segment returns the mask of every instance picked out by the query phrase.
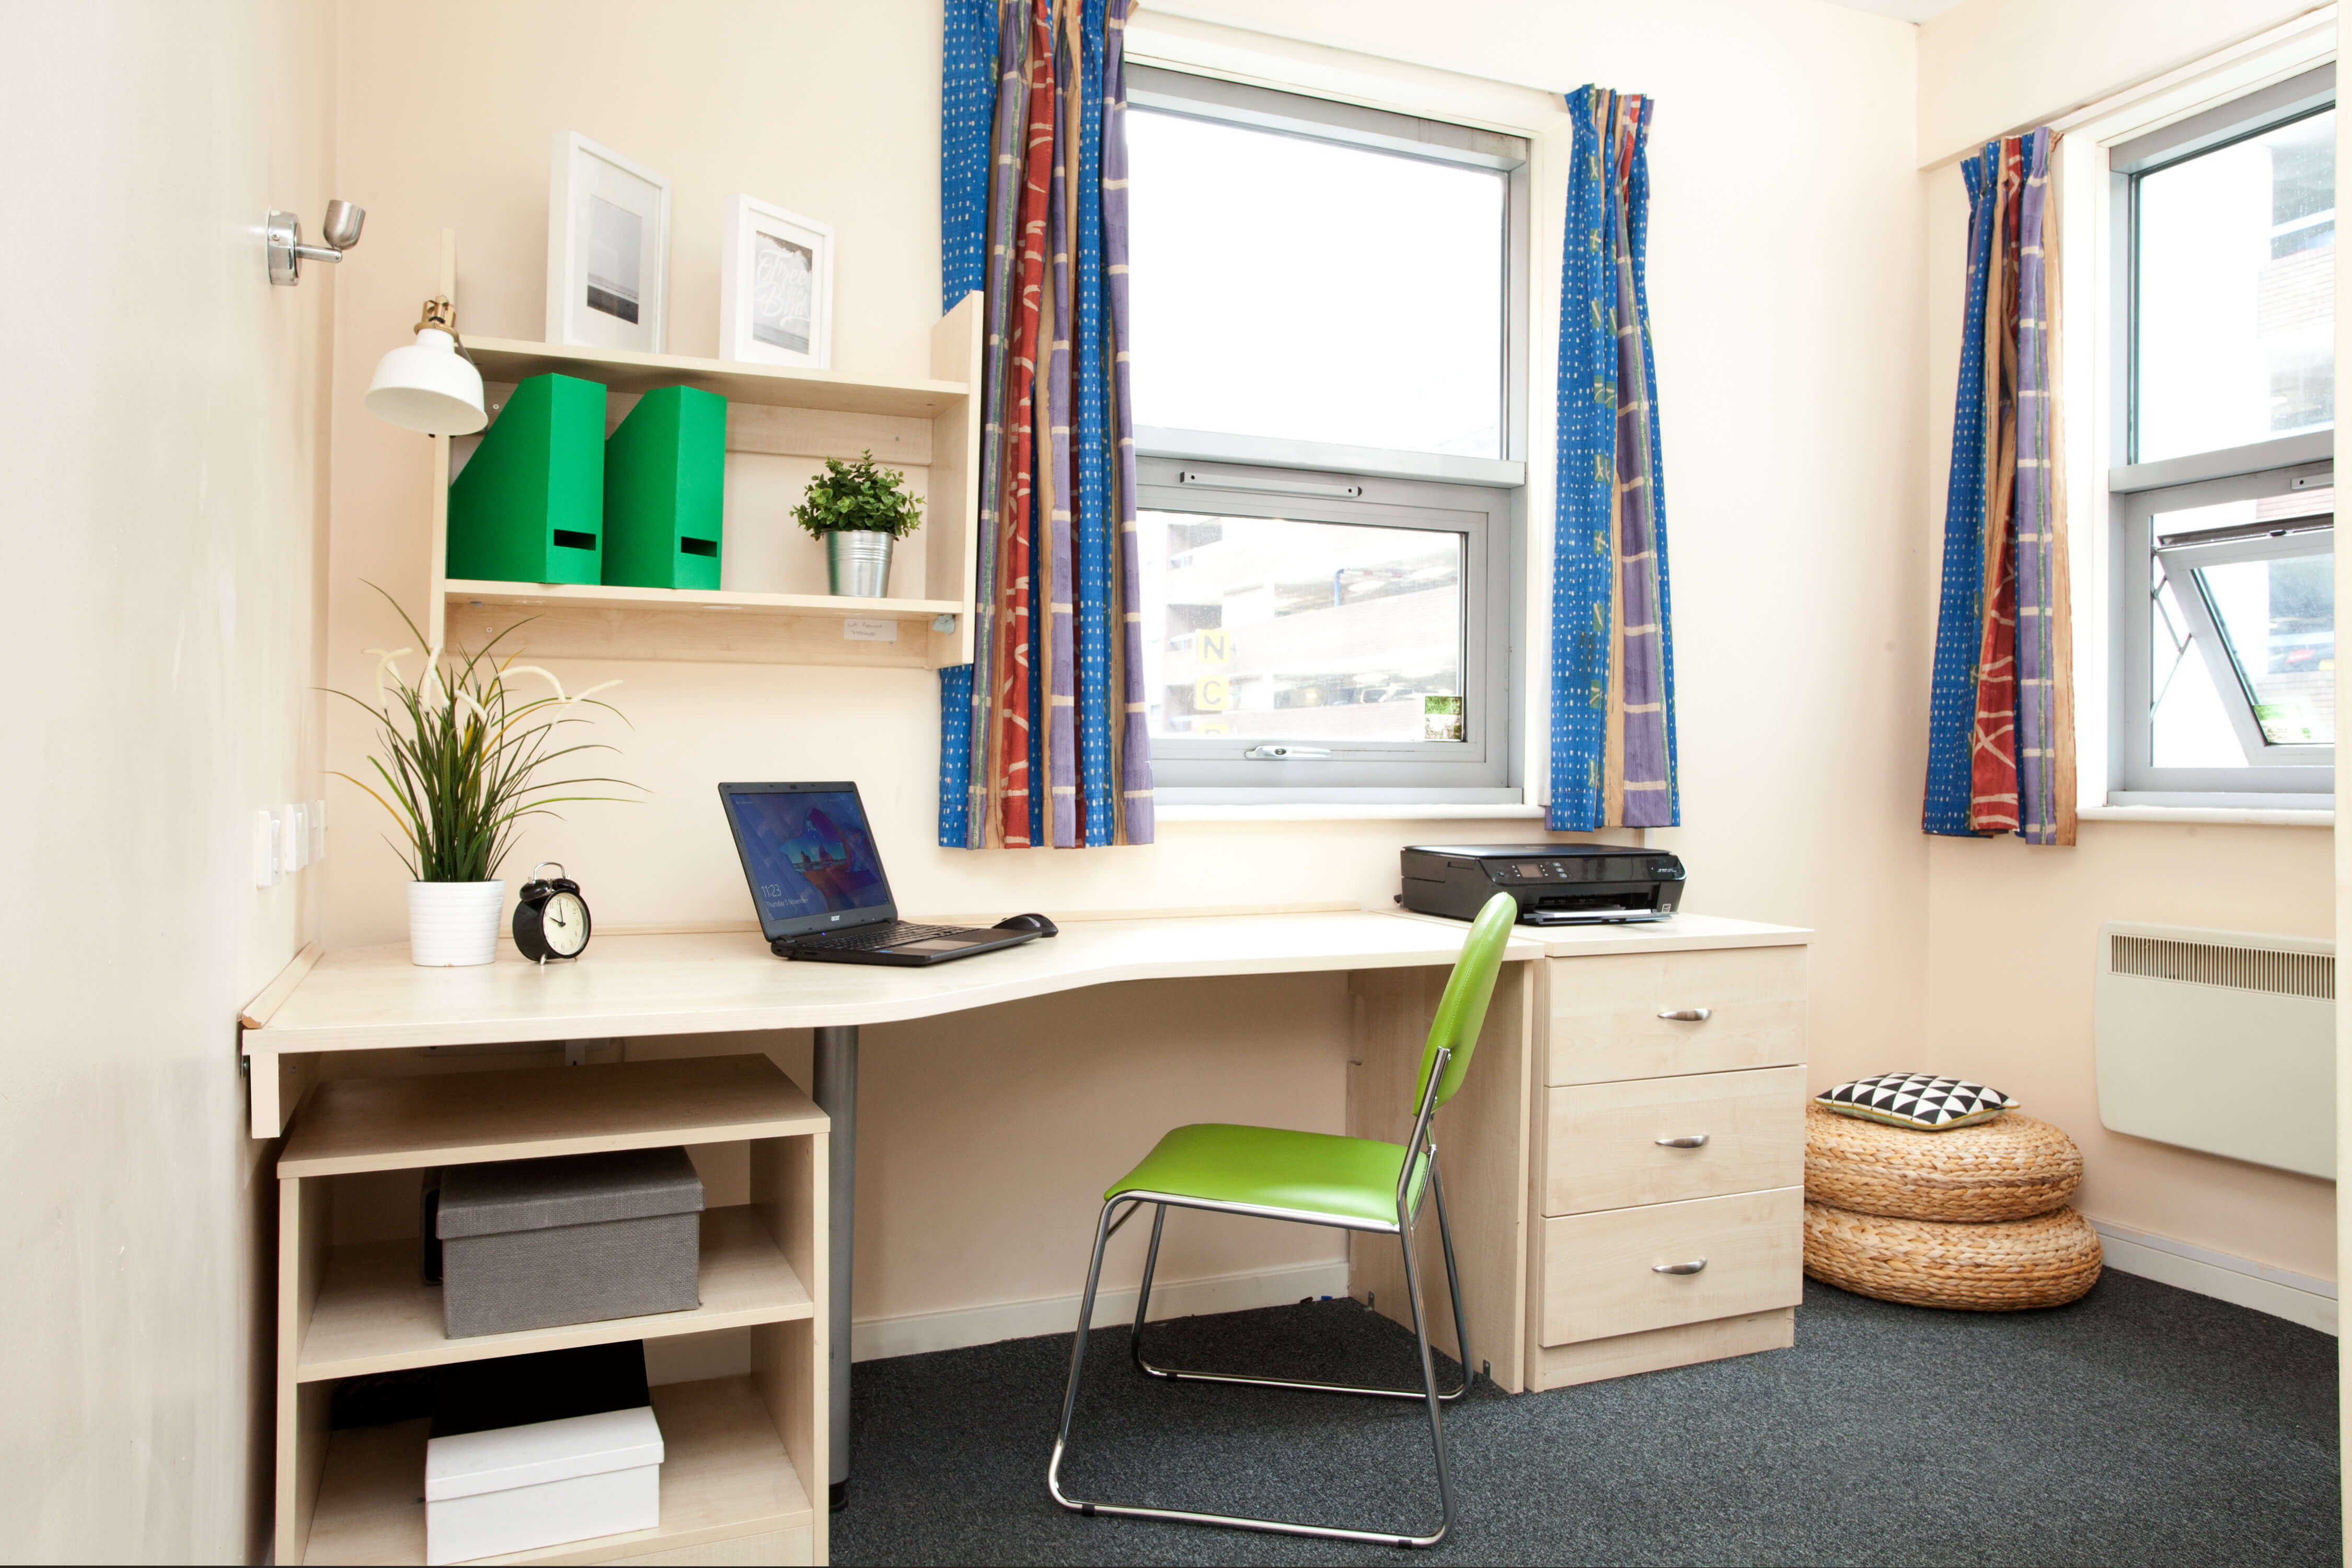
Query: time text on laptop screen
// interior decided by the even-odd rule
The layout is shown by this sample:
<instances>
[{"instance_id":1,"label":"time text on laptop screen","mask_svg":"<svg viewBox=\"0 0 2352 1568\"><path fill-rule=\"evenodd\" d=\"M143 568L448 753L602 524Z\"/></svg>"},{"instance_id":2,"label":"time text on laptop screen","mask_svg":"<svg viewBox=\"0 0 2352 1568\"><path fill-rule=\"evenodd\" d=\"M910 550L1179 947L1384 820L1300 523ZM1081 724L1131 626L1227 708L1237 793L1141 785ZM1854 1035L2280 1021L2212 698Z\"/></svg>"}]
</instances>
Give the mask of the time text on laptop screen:
<instances>
[{"instance_id":1,"label":"time text on laptop screen","mask_svg":"<svg viewBox=\"0 0 2352 1568\"><path fill-rule=\"evenodd\" d=\"M731 793L726 795L763 925L822 915L862 911L887 906L891 899L875 843L856 793L846 792Z\"/></svg>"}]
</instances>

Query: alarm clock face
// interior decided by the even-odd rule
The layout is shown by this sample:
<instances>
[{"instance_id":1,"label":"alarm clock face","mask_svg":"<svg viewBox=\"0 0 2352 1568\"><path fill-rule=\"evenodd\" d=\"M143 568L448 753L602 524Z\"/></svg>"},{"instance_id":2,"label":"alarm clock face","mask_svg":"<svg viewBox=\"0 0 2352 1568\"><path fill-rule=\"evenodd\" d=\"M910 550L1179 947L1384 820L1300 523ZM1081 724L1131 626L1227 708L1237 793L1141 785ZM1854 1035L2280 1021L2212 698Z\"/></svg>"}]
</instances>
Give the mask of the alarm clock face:
<instances>
[{"instance_id":1,"label":"alarm clock face","mask_svg":"<svg viewBox=\"0 0 2352 1568\"><path fill-rule=\"evenodd\" d=\"M589 941L589 920L585 904L576 893L559 891L549 897L541 911L541 928L544 943L554 956L564 959L576 956Z\"/></svg>"}]
</instances>

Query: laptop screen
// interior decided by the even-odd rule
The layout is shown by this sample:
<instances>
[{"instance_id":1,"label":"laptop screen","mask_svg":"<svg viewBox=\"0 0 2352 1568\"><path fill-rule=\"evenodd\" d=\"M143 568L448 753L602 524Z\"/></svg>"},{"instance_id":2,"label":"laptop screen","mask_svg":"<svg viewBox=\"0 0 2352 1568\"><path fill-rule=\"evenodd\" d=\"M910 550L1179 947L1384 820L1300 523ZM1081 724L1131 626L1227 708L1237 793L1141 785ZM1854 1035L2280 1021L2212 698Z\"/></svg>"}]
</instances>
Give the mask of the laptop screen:
<instances>
[{"instance_id":1,"label":"laptop screen","mask_svg":"<svg viewBox=\"0 0 2352 1568\"><path fill-rule=\"evenodd\" d=\"M894 913L890 892L873 837L854 784L806 787L720 786L763 930L770 938L860 924Z\"/></svg>"}]
</instances>

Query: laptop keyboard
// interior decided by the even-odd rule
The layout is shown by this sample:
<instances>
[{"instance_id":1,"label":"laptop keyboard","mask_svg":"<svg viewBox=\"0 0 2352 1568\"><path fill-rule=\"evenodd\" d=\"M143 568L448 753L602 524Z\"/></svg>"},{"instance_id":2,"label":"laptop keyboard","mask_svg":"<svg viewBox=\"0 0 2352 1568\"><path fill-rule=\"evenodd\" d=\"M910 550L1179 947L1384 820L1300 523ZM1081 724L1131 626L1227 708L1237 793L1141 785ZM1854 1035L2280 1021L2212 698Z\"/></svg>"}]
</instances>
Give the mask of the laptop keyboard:
<instances>
[{"instance_id":1,"label":"laptop keyboard","mask_svg":"<svg viewBox=\"0 0 2352 1568\"><path fill-rule=\"evenodd\" d=\"M793 940L792 945L836 951L868 951L935 937L957 934L969 928L924 925L900 921L886 926L865 927L845 931L816 933Z\"/></svg>"}]
</instances>

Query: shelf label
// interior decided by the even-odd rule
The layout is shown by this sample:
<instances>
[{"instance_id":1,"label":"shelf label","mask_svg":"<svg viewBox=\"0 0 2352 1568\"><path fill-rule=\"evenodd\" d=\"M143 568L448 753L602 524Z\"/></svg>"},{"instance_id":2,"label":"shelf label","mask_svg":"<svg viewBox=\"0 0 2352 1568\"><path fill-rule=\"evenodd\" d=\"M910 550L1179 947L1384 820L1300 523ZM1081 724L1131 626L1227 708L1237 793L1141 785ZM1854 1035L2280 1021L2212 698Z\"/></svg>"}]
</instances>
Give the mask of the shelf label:
<instances>
[{"instance_id":1,"label":"shelf label","mask_svg":"<svg viewBox=\"0 0 2352 1568\"><path fill-rule=\"evenodd\" d=\"M845 618L843 622L845 640L894 643L898 641L898 624L895 619L880 618Z\"/></svg>"}]
</instances>

